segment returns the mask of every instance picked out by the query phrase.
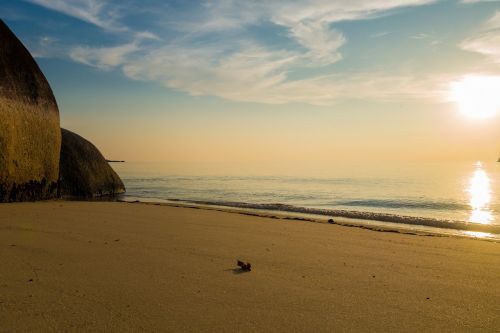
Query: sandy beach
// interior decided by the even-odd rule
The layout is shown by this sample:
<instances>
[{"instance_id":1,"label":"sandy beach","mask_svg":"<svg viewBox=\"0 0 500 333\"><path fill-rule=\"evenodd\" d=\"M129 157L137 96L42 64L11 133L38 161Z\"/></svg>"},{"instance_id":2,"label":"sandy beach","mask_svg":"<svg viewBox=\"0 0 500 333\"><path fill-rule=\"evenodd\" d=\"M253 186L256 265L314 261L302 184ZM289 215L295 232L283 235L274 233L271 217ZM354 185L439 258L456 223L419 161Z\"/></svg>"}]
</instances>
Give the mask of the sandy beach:
<instances>
[{"instance_id":1,"label":"sandy beach","mask_svg":"<svg viewBox=\"0 0 500 333\"><path fill-rule=\"evenodd\" d=\"M369 332L437 331L442 332L500 331L500 244L486 241L445 237L418 236L374 231L335 225L259 217L209 210L128 203L50 201L35 203L1 204L0 212L0 332L139 331L199 332L203 331L226 332L279 331L340 332L344 331ZM252 272L240 272L235 264L238 259L252 263Z\"/></svg>"}]
</instances>

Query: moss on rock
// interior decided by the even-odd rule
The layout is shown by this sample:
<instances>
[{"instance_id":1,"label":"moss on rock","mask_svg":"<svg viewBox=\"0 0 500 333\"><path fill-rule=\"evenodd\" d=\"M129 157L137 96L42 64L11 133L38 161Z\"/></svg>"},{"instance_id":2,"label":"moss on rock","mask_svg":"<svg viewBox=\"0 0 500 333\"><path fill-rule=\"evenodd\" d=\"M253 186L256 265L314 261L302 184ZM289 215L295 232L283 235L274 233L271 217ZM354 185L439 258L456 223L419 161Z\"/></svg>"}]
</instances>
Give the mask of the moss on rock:
<instances>
[{"instance_id":1,"label":"moss on rock","mask_svg":"<svg viewBox=\"0 0 500 333\"><path fill-rule=\"evenodd\" d=\"M59 159L61 140L58 107L50 86L37 64L28 51L1 19L0 21L0 202L45 199L55 197L57 193L57 183L59 172Z\"/></svg>"}]
</instances>

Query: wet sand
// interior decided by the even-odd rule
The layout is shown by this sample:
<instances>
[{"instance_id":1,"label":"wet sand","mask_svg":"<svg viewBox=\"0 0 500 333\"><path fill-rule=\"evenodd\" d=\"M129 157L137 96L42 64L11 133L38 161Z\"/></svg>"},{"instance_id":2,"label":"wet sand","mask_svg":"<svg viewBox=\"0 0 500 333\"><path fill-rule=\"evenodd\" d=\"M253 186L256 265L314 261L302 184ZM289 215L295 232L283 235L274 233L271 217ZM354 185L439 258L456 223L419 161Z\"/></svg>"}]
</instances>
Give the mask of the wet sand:
<instances>
[{"instance_id":1,"label":"wet sand","mask_svg":"<svg viewBox=\"0 0 500 333\"><path fill-rule=\"evenodd\" d=\"M375 231L329 224L269 218L200 209L126 203L53 201L36 203L2 204L0 210L0 332L39 331L157 331L186 332L214 331L221 332L281 331L336 332L348 331L365 332L437 331L442 332L500 332L500 243L460 238L419 236ZM236 268L237 259L252 263L252 272L241 272Z\"/></svg>"}]
</instances>

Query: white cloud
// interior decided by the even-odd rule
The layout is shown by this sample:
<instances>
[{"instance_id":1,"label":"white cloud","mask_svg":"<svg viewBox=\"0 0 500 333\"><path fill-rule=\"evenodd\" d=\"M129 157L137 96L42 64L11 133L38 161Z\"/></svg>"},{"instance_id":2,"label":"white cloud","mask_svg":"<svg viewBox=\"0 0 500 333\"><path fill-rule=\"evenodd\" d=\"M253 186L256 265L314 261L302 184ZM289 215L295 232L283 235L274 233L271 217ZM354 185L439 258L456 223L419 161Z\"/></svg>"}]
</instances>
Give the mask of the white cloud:
<instances>
[{"instance_id":1,"label":"white cloud","mask_svg":"<svg viewBox=\"0 0 500 333\"><path fill-rule=\"evenodd\" d=\"M500 29L500 11L498 11L484 24L484 28L488 30L499 29Z\"/></svg>"},{"instance_id":2,"label":"white cloud","mask_svg":"<svg viewBox=\"0 0 500 333\"><path fill-rule=\"evenodd\" d=\"M465 50L482 54L491 58L491 60L497 63L500 63L500 31L493 31L481 35L477 37L463 41L460 45L461 48Z\"/></svg>"},{"instance_id":3,"label":"white cloud","mask_svg":"<svg viewBox=\"0 0 500 333\"><path fill-rule=\"evenodd\" d=\"M334 63L342 58L338 50L346 41L345 35L330 26L335 23L348 20L359 20L371 18L384 14L388 11L403 7L424 5L436 2L438 0L339 0L335 1L327 0L312 0L290 1L285 0L263 1L217 0L206 2L206 13L195 17L195 21L184 21L176 23L177 28L184 32L199 34L231 29L243 29L247 26L255 25L260 22L270 22L276 25L284 27L289 30L289 35L300 45L306 48L311 61L310 66Z\"/></svg>"},{"instance_id":4,"label":"white cloud","mask_svg":"<svg viewBox=\"0 0 500 333\"><path fill-rule=\"evenodd\" d=\"M338 50L346 41L346 39L342 33L334 29L330 29L328 23L319 21L314 21L295 24L290 30L290 35L300 44L308 50L308 58L314 60L317 65L326 64L331 64L341 59L341 56Z\"/></svg>"},{"instance_id":5,"label":"white cloud","mask_svg":"<svg viewBox=\"0 0 500 333\"><path fill-rule=\"evenodd\" d=\"M272 102L271 98L263 96L262 91L271 91L277 86L281 85L286 79L286 69L297 61L298 55L292 52L267 50L258 45L250 43L243 43L237 53L227 53L218 47L192 48L171 45L151 51L146 55L130 61L123 66L124 73L130 77L136 79L159 82L167 87L188 92L194 95L213 95L234 100L259 101L260 97L266 102Z\"/></svg>"},{"instance_id":6,"label":"white cloud","mask_svg":"<svg viewBox=\"0 0 500 333\"><path fill-rule=\"evenodd\" d=\"M126 31L126 28L116 22L116 11L106 7L106 2L101 0L24 0L26 1L52 10L57 11L69 16L74 17L85 22L90 23L106 30L121 31Z\"/></svg>"},{"instance_id":7,"label":"white cloud","mask_svg":"<svg viewBox=\"0 0 500 333\"><path fill-rule=\"evenodd\" d=\"M245 26L255 24L265 17L266 10L263 8L263 4L259 1L216 0L214 1L205 1L201 7L201 12L196 15L192 15L188 17L182 17L182 20L173 20L172 25L178 30L194 34L198 33L201 34L206 33L239 29Z\"/></svg>"},{"instance_id":8,"label":"white cloud","mask_svg":"<svg viewBox=\"0 0 500 333\"><path fill-rule=\"evenodd\" d=\"M161 38L155 34L151 32L147 31L142 31L144 32L139 32L135 34L135 38L138 39L148 39L157 40L161 40Z\"/></svg>"},{"instance_id":9,"label":"white cloud","mask_svg":"<svg viewBox=\"0 0 500 333\"><path fill-rule=\"evenodd\" d=\"M48 58L53 57L60 53L60 50L54 45L59 41L55 38L50 36L42 36L34 43L30 45L30 51L34 58Z\"/></svg>"},{"instance_id":10,"label":"white cloud","mask_svg":"<svg viewBox=\"0 0 500 333\"><path fill-rule=\"evenodd\" d=\"M431 37L430 35L422 33L419 33L410 37L413 39L426 39Z\"/></svg>"},{"instance_id":11,"label":"white cloud","mask_svg":"<svg viewBox=\"0 0 500 333\"><path fill-rule=\"evenodd\" d=\"M369 37L375 38L379 38L387 36L391 34L392 32L387 31L383 31L381 32L374 33Z\"/></svg>"},{"instance_id":12,"label":"white cloud","mask_svg":"<svg viewBox=\"0 0 500 333\"><path fill-rule=\"evenodd\" d=\"M500 12L496 12L483 26L483 29L479 32L477 36L464 40L458 45L464 50L481 54L488 57L492 62L500 64Z\"/></svg>"},{"instance_id":13,"label":"white cloud","mask_svg":"<svg viewBox=\"0 0 500 333\"><path fill-rule=\"evenodd\" d=\"M91 66L107 70L117 66L123 64L127 56L138 50L138 46L135 42L130 43L114 47L93 48L85 47L76 47L71 50L70 51L69 55L71 59L77 62Z\"/></svg>"},{"instance_id":14,"label":"white cloud","mask_svg":"<svg viewBox=\"0 0 500 333\"><path fill-rule=\"evenodd\" d=\"M436 2L436 0L360 0L356 1L348 0L344 0L330 1L326 0L294 1L295 2L282 0L270 2L271 10L274 22L289 26L301 21L310 20L335 22L364 19L378 15L389 10L403 7L424 5Z\"/></svg>"},{"instance_id":15,"label":"white cloud","mask_svg":"<svg viewBox=\"0 0 500 333\"><path fill-rule=\"evenodd\" d=\"M395 100L399 98L429 98L436 99L440 97L439 82L428 79L416 79L409 76L396 76L392 77L382 73L364 73L344 75L328 75L292 80L287 77L287 71L300 60L301 55L292 52L267 50L255 45L247 44L242 46L240 52L229 55L222 55L220 49L185 49L178 47L167 47L153 51L146 56L132 60L123 66L124 73L134 79L158 82L169 88L190 93L194 95L212 95L231 100L259 102L277 104L292 102L301 102L316 105L332 105L340 98Z\"/></svg>"},{"instance_id":16,"label":"white cloud","mask_svg":"<svg viewBox=\"0 0 500 333\"><path fill-rule=\"evenodd\" d=\"M379 73L370 73L350 75L322 74L305 74L297 78L292 73L314 67L320 68L342 60L341 49L348 39L334 25L340 21L368 19L388 14L393 10L408 6L417 6L433 3L438 0L346 0L258 1L217 0L209 1L196 8L196 12L176 16L171 12L165 25L168 30L168 38L160 33L142 32L131 33L132 28L126 28L109 5L110 1L96 0L26 0L89 22L106 30L121 31L133 41L110 47L75 46L69 53L70 58L77 62L104 69L120 68L129 78L158 82L169 88L195 95L210 95L232 100L271 103L301 102L322 105L334 104L339 98L364 98L385 99L430 97L429 86L420 86L425 80L417 80L407 76L390 76ZM287 43L278 45L260 40L247 32L261 23L286 32L280 37L287 39Z\"/></svg>"},{"instance_id":17,"label":"white cloud","mask_svg":"<svg viewBox=\"0 0 500 333\"><path fill-rule=\"evenodd\" d=\"M462 0L461 2L465 4L470 4L484 2L496 2L500 1L500 0Z\"/></svg>"}]
</instances>

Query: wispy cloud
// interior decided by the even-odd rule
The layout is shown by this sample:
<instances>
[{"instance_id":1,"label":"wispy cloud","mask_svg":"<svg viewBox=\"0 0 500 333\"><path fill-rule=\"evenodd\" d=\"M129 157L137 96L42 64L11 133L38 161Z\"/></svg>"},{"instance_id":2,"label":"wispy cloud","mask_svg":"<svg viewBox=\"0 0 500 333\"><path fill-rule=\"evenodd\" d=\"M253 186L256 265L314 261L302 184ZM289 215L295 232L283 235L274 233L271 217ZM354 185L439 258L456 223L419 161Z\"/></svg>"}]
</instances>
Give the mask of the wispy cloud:
<instances>
[{"instance_id":1,"label":"wispy cloud","mask_svg":"<svg viewBox=\"0 0 500 333\"><path fill-rule=\"evenodd\" d=\"M346 39L342 33L334 29L329 28L328 22L314 21L312 22L301 22L291 27L290 34L297 42L308 50L307 56L317 65L334 63L342 58L338 50L346 41Z\"/></svg>"},{"instance_id":2,"label":"wispy cloud","mask_svg":"<svg viewBox=\"0 0 500 333\"><path fill-rule=\"evenodd\" d=\"M500 64L500 31L494 31L486 33L474 38L468 39L462 42L460 46L465 50L482 54L489 57L493 61Z\"/></svg>"},{"instance_id":3,"label":"wispy cloud","mask_svg":"<svg viewBox=\"0 0 500 333\"><path fill-rule=\"evenodd\" d=\"M36 42L31 44L31 54L36 58L51 58L56 56L62 52L56 45L58 41L56 38L49 36L43 36L39 38L35 41Z\"/></svg>"},{"instance_id":4,"label":"wispy cloud","mask_svg":"<svg viewBox=\"0 0 500 333\"><path fill-rule=\"evenodd\" d=\"M464 50L481 54L488 57L492 62L500 64L500 12L496 12L483 26L483 28L479 31L477 36L464 40L458 45Z\"/></svg>"},{"instance_id":5,"label":"wispy cloud","mask_svg":"<svg viewBox=\"0 0 500 333\"><path fill-rule=\"evenodd\" d=\"M410 37L413 39L425 39L430 38L430 35L422 33L419 33Z\"/></svg>"},{"instance_id":6,"label":"wispy cloud","mask_svg":"<svg viewBox=\"0 0 500 333\"><path fill-rule=\"evenodd\" d=\"M245 43L238 52L229 54L217 47L200 49L168 46L149 51L147 55L141 54L137 45L126 44L121 47L91 50L85 49L74 53L75 60L106 69L119 65L127 76L133 79L157 82L171 89L186 92L194 96L205 95L216 96L230 100L280 104L292 102L300 102L315 105L332 105L340 99L375 99L388 101L402 99L441 99L441 80L430 78L416 78L409 75L392 76L379 72L323 75L294 80L289 79L287 72L301 60L302 55L292 52L266 50L257 44Z\"/></svg>"},{"instance_id":7,"label":"wispy cloud","mask_svg":"<svg viewBox=\"0 0 500 333\"><path fill-rule=\"evenodd\" d=\"M489 30L500 29L500 11L497 11L484 25L484 29Z\"/></svg>"},{"instance_id":8,"label":"wispy cloud","mask_svg":"<svg viewBox=\"0 0 500 333\"><path fill-rule=\"evenodd\" d=\"M110 2L99 0L23 0L49 9L50 9L81 20L107 30L118 31L127 31L126 27L117 23L117 7L112 7L106 4Z\"/></svg>"},{"instance_id":9,"label":"wispy cloud","mask_svg":"<svg viewBox=\"0 0 500 333\"><path fill-rule=\"evenodd\" d=\"M462 0L461 2L465 4L470 4L484 2L499 2L500 0Z\"/></svg>"},{"instance_id":10,"label":"wispy cloud","mask_svg":"<svg viewBox=\"0 0 500 333\"><path fill-rule=\"evenodd\" d=\"M195 21L185 20L175 25L184 32L201 34L228 29L243 29L261 22L269 22L287 29L291 38L308 50L312 64L324 65L338 61L341 57L337 50L346 43L347 39L341 32L333 28L332 25L341 21L360 20L377 17L379 15L387 14L388 11L403 7L424 5L436 2L438 0L360 0L356 1L346 0L331 1L327 0L312 0L290 1L285 0L248 2L235 0L219 0L205 3L206 12L196 17Z\"/></svg>"},{"instance_id":11,"label":"wispy cloud","mask_svg":"<svg viewBox=\"0 0 500 333\"><path fill-rule=\"evenodd\" d=\"M167 31L137 32L120 18L125 14L111 6L112 2L96 0L26 0L93 24L105 30L117 32L129 37L129 41L119 45L107 46L76 45L68 53L70 58L77 62L107 70L115 68L122 70L125 75L133 79L157 82L169 88L195 95L210 95L232 100L271 103L300 102L323 105L333 104L340 98L365 98L384 99L430 97L429 86L422 88L422 82L429 83L409 76L391 76L381 73L360 73L353 75L341 75L330 70L319 75L317 71L295 77L291 73L312 68L325 68L343 59L341 49L348 41L345 35L336 27L336 23L349 20L363 20L389 14L394 10L403 7L427 5L437 0L348 0L256 1L218 0L207 1L190 13L164 13L168 21L163 24ZM282 44L277 44L254 37L249 31L259 25L269 25L285 33L279 36L286 41Z\"/></svg>"},{"instance_id":12,"label":"wispy cloud","mask_svg":"<svg viewBox=\"0 0 500 333\"><path fill-rule=\"evenodd\" d=\"M379 32L371 34L371 37L374 38L379 38L387 36L391 34L391 32L387 31L381 31L383 32Z\"/></svg>"},{"instance_id":13,"label":"wispy cloud","mask_svg":"<svg viewBox=\"0 0 500 333\"><path fill-rule=\"evenodd\" d=\"M127 56L138 50L138 46L136 42L130 43L114 47L92 48L79 46L72 49L69 54L70 58L77 62L107 70L117 66L123 64Z\"/></svg>"}]
</instances>

